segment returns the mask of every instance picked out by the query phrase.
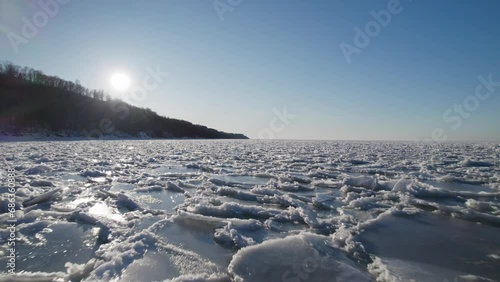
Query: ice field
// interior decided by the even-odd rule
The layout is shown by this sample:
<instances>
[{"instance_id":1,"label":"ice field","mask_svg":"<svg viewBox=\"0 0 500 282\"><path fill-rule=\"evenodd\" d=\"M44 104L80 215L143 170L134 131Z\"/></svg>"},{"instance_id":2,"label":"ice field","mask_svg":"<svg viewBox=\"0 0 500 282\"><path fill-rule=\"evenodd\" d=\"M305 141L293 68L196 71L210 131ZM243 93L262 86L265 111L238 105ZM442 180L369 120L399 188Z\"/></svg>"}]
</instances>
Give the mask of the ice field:
<instances>
[{"instance_id":1,"label":"ice field","mask_svg":"<svg viewBox=\"0 0 500 282\"><path fill-rule=\"evenodd\" d=\"M6 222L9 218L6 173L0 174L1 207L0 260L2 267L0 281L334 281L500 281L500 143L420 143L388 142L171 140L165 141L138 140L134 141L96 141L8 142L0 143L0 165L2 169L15 168L16 194L16 274L7 274L8 234Z\"/></svg>"}]
</instances>

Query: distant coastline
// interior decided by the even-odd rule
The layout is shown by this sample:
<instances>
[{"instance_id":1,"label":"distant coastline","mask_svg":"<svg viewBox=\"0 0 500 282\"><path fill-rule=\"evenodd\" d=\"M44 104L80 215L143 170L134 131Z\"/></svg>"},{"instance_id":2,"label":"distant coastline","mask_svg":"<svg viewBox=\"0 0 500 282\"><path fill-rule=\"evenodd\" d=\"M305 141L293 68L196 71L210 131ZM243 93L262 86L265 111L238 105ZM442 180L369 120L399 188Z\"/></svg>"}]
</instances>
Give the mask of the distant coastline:
<instances>
[{"instance_id":1,"label":"distant coastline","mask_svg":"<svg viewBox=\"0 0 500 282\"><path fill-rule=\"evenodd\" d=\"M125 139L249 139L245 135L237 133L228 133L182 120L160 116L150 109L136 107L122 100L114 98L100 90L90 90L80 85L79 81L74 82L63 80L55 76L49 76L40 71L29 68L17 66L9 62L0 64L0 98L2 102L0 106L0 140L17 137L29 137L33 139L48 138Z\"/></svg>"},{"instance_id":2,"label":"distant coastline","mask_svg":"<svg viewBox=\"0 0 500 282\"><path fill-rule=\"evenodd\" d=\"M135 137L131 136L127 137L105 136L99 139L95 138L89 138L85 136L59 136L56 134L51 134L47 136L19 135L21 136L5 135L0 135L0 142L35 142L39 141L48 142L55 141L53 142L64 141L128 141L126 140L135 141L185 141L208 140L250 140L250 138L191 138L187 137L179 138L147 138Z\"/></svg>"}]
</instances>

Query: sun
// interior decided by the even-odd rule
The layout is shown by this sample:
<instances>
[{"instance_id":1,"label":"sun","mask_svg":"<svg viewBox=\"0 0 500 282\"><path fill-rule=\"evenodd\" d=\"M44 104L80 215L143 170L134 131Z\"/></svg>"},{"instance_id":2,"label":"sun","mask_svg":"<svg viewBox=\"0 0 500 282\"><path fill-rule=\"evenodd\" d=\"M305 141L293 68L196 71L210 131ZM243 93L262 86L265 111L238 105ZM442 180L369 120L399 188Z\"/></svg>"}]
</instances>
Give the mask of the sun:
<instances>
[{"instance_id":1,"label":"sun","mask_svg":"<svg viewBox=\"0 0 500 282\"><path fill-rule=\"evenodd\" d=\"M129 76L123 73L116 73L112 75L111 80L111 84L115 90L120 91L124 91L130 88L130 80Z\"/></svg>"}]
</instances>

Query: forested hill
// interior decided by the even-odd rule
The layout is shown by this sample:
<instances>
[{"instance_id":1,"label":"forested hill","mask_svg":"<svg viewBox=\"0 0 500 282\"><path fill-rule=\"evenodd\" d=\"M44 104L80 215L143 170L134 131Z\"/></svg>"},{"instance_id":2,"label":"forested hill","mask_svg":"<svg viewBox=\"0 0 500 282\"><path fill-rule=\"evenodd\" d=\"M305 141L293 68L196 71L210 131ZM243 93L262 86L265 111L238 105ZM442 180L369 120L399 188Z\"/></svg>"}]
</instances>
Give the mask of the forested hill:
<instances>
[{"instance_id":1,"label":"forested hill","mask_svg":"<svg viewBox=\"0 0 500 282\"><path fill-rule=\"evenodd\" d=\"M133 106L117 99L113 99L102 91L90 90L82 86L77 82L66 81L56 77L46 75L39 71L28 68L24 68L8 63L2 63L0 67L0 135L25 135L37 132L50 132L58 136L77 136L93 138L101 138L106 136L123 137L179 138L236 139L248 139L242 134L226 133L200 125L196 125L187 121L164 117L150 110Z\"/></svg>"}]
</instances>

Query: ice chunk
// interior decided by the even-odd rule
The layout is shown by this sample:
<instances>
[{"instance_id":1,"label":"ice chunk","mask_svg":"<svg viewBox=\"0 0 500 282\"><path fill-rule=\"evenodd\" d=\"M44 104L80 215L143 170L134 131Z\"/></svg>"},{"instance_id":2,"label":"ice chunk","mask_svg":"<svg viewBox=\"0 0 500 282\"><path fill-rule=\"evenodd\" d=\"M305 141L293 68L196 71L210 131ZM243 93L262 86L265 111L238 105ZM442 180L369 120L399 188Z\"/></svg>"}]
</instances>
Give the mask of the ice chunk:
<instances>
[{"instance_id":1,"label":"ice chunk","mask_svg":"<svg viewBox=\"0 0 500 282\"><path fill-rule=\"evenodd\" d=\"M25 174L29 175L33 175L40 174L47 172L52 171L52 170L53 169L48 166L43 165L40 165L33 167L27 170L26 170Z\"/></svg>"},{"instance_id":2,"label":"ice chunk","mask_svg":"<svg viewBox=\"0 0 500 282\"><path fill-rule=\"evenodd\" d=\"M35 180L31 182L30 181L30 186L37 187L54 187L54 184L52 182L44 180Z\"/></svg>"},{"instance_id":3,"label":"ice chunk","mask_svg":"<svg viewBox=\"0 0 500 282\"><path fill-rule=\"evenodd\" d=\"M407 192L411 186L412 184L412 180L403 178L397 181L392 188L392 191Z\"/></svg>"},{"instance_id":4,"label":"ice chunk","mask_svg":"<svg viewBox=\"0 0 500 282\"><path fill-rule=\"evenodd\" d=\"M184 189L180 187L176 184L172 182L169 181L167 184L167 190L175 192L184 193L185 191Z\"/></svg>"},{"instance_id":5,"label":"ice chunk","mask_svg":"<svg viewBox=\"0 0 500 282\"><path fill-rule=\"evenodd\" d=\"M121 208L125 208L129 210L129 211L142 210L142 209L136 202L126 195L122 193L118 193L120 194L117 194L117 199L116 203L117 207Z\"/></svg>"},{"instance_id":6,"label":"ice chunk","mask_svg":"<svg viewBox=\"0 0 500 282\"><path fill-rule=\"evenodd\" d=\"M26 207L40 203L45 202L52 201L54 198L61 190L62 189L58 188L45 193L38 196L29 200L23 202L23 206Z\"/></svg>"},{"instance_id":7,"label":"ice chunk","mask_svg":"<svg viewBox=\"0 0 500 282\"><path fill-rule=\"evenodd\" d=\"M219 206L214 206L209 204L203 203L198 204L194 206L188 206L187 211L198 214L212 216L216 217L231 218L255 218L266 219L274 216L282 212L281 211L274 209L255 206L251 206L243 205L235 203L226 202Z\"/></svg>"},{"instance_id":8,"label":"ice chunk","mask_svg":"<svg viewBox=\"0 0 500 282\"><path fill-rule=\"evenodd\" d=\"M65 265L67 262L78 263L84 263L92 258L95 250L98 246L97 240L97 235L93 226L71 222L52 223L46 219L29 224L23 224L19 226L19 238L27 238L21 243L16 245L16 249L19 255L16 267L18 271L37 271L52 272L65 271Z\"/></svg>"},{"instance_id":9,"label":"ice chunk","mask_svg":"<svg viewBox=\"0 0 500 282\"><path fill-rule=\"evenodd\" d=\"M234 222L228 221L224 227L217 229L214 235L214 240L218 243L224 246L229 247L233 247L240 248L253 245L257 242L251 237L245 235L251 234L255 234L255 231L263 229L263 225L259 221L255 220L249 220L245 222L242 221L238 222Z\"/></svg>"},{"instance_id":10,"label":"ice chunk","mask_svg":"<svg viewBox=\"0 0 500 282\"><path fill-rule=\"evenodd\" d=\"M221 195L222 196L228 196L237 199L251 201L256 201L258 197L257 195L243 191L239 190L235 188L227 187L218 187L217 190L217 194Z\"/></svg>"},{"instance_id":11,"label":"ice chunk","mask_svg":"<svg viewBox=\"0 0 500 282\"><path fill-rule=\"evenodd\" d=\"M456 275L476 275L495 280L500 279L500 273L496 270L499 263L492 260L488 260L488 256L491 252L492 246L500 246L500 239L498 235L498 228L486 225L480 225L470 222L441 215L419 213L411 216L396 215L395 213L387 213L363 226L363 232L354 240L358 240L364 245L366 252L379 258L376 264L384 263L384 267L376 267L380 269L385 267L387 270L379 273L387 277L389 271L395 277L402 281L442 281L446 279L452 280Z\"/></svg>"},{"instance_id":12,"label":"ice chunk","mask_svg":"<svg viewBox=\"0 0 500 282\"><path fill-rule=\"evenodd\" d=\"M94 170L85 170L80 173L80 176L85 177L90 177L94 178L103 177L107 175L105 172Z\"/></svg>"},{"instance_id":13,"label":"ice chunk","mask_svg":"<svg viewBox=\"0 0 500 282\"><path fill-rule=\"evenodd\" d=\"M469 159L465 159L462 163L463 166L470 167L487 167L494 166L494 164L490 162L484 161L474 161Z\"/></svg>"},{"instance_id":14,"label":"ice chunk","mask_svg":"<svg viewBox=\"0 0 500 282\"><path fill-rule=\"evenodd\" d=\"M13 274L2 274L2 277L0 277L0 281L11 282L47 282L60 281L64 281L66 274L63 272L30 272L25 271L21 272L17 272Z\"/></svg>"},{"instance_id":15,"label":"ice chunk","mask_svg":"<svg viewBox=\"0 0 500 282\"><path fill-rule=\"evenodd\" d=\"M335 197L332 195L324 194L320 194L318 193L312 200L313 205L316 207L320 209L326 209L326 210L335 208Z\"/></svg>"},{"instance_id":16,"label":"ice chunk","mask_svg":"<svg viewBox=\"0 0 500 282\"><path fill-rule=\"evenodd\" d=\"M495 206L493 203L489 202L485 202L472 199L470 199L465 202L465 205L470 209L478 211L489 211L493 210L493 206Z\"/></svg>"},{"instance_id":17,"label":"ice chunk","mask_svg":"<svg viewBox=\"0 0 500 282\"><path fill-rule=\"evenodd\" d=\"M233 275L235 281L325 281L325 279L342 282L355 281L370 281L369 276L345 256L341 250L336 248L329 244L329 240L325 237L308 233L302 234L281 239L267 240L261 244L248 247L242 249L235 254L228 268L229 273Z\"/></svg>"},{"instance_id":18,"label":"ice chunk","mask_svg":"<svg viewBox=\"0 0 500 282\"><path fill-rule=\"evenodd\" d=\"M97 203L89 209L89 214L97 217L104 218L108 218L115 221L120 222L124 222L126 221L124 217L115 209L102 202L98 202L100 203Z\"/></svg>"},{"instance_id":19,"label":"ice chunk","mask_svg":"<svg viewBox=\"0 0 500 282\"><path fill-rule=\"evenodd\" d=\"M361 187L372 190L375 190L377 187L377 180L375 177L367 176L363 176L355 177L349 176L345 178L344 179L342 183L343 185L347 185Z\"/></svg>"}]
</instances>

